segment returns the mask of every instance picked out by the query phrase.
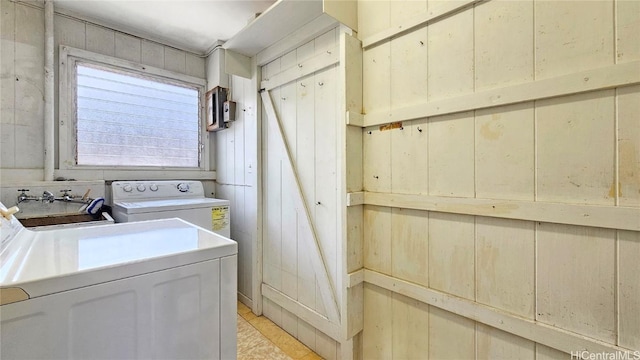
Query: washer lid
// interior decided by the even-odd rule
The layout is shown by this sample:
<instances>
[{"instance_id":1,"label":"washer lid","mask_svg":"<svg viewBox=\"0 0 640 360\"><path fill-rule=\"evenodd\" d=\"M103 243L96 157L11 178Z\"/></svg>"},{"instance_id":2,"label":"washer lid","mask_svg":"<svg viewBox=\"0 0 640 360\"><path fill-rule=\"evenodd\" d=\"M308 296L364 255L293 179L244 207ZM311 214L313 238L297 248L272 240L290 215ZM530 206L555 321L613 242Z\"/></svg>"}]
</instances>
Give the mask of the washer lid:
<instances>
[{"instance_id":1,"label":"washer lid","mask_svg":"<svg viewBox=\"0 0 640 360\"><path fill-rule=\"evenodd\" d=\"M0 266L0 287L19 287L26 291L31 298L172 268L236 254L237 250L237 242L219 235L202 229L176 218L140 222L34 232L26 230L24 236L13 242L7 252L2 254L3 260Z\"/></svg>"},{"instance_id":2,"label":"washer lid","mask_svg":"<svg viewBox=\"0 0 640 360\"><path fill-rule=\"evenodd\" d=\"M114 204L114 206L123 210L128 214L136 214L153 212L192 209L209 208L215 206L222 206L229 205L229 201L225 200L209 198L192 198L190 199L176 199L158 200L129 202L118 202Z\"/></svg>"}]
</instances>

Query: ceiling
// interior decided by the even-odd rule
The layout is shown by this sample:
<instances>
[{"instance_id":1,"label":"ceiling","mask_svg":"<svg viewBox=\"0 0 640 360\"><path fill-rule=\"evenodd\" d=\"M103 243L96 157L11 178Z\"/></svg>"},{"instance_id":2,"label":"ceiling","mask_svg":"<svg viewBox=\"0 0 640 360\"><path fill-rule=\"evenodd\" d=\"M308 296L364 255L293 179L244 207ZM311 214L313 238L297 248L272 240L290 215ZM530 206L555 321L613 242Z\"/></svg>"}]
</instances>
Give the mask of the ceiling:
<instances>
[{"instance_id":1,"label":"ceiling","mask_svg":"<svg viewBox=\"0 0 640 360\"><path fill-rule=\"evenodd\" d=\"M264 12L275 0L258 1L254 0L142 0L135 1L114 0L54 0L55 10L61 12L78 17L125 32L186 50L205 55L218 41L226 41L232 37L254 18L256 13Z\"/></svg>"}]
</instances>

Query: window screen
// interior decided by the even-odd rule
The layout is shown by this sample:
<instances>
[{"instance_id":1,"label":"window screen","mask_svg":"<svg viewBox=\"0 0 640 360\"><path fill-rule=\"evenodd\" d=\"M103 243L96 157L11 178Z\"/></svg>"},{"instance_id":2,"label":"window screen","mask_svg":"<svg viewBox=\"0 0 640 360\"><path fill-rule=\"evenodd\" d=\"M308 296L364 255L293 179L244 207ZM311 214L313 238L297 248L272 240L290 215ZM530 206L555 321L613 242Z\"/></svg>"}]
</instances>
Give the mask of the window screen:
<instances>
[{"instance_id":1,"label":"window screen","mask_svg":"<svg viewBox=\"0 0 640 360\"><path fill-rule=\"evenodd\" d=\"M197 88L175 85L148 78L87 64L78 63L76 67L77 75L76 87L77 107L77 164L99 166L144 166L199 167L199 92Z\"/></svg>"}]
</instances>

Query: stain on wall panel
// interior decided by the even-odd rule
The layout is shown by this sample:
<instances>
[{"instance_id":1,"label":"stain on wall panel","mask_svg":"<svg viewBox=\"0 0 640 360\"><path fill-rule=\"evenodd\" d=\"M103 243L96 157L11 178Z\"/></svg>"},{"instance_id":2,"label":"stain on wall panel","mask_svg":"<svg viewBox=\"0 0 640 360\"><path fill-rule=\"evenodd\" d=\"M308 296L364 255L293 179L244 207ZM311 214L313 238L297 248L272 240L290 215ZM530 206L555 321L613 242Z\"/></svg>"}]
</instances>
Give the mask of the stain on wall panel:
<instances>
[{"instance_id":1,"label":"stain on wall panel","mask_svg":"<svg viewBox=\"0 0 640 360\"><path fill-rule=\"evenodd\" d=\"M535 19L536 79L547 78L610 65L614 63L613 44L613 0L604 1L536 1L534 13Z\"/></svg>"},{"instance_id":2,"label":"stain on wall panel","mask_svg":"<svg viewBox=\"0 0 640 360\"><path fill-rule=\"evenodd\" d=\"M474 112L456 114L429 118L428 125L428 148L429 164L428 168L429 182L429 195L463 197L475 197L474 180Z\"/></svg>"},{"instance_id":3,"label":"stain on wall panel","mask_svg":"<svg viewBox=\"0 0 640 360\"><path fill-rule=\"evenodd\" d=\"M461 297L473 300L475 299L475 291L474 280L475 274L474 255L475 243L474 239L475 233L474 216L429 212L428 239L429 244L428 249L429 287Z\"/></svg>"},{"instance_id":4,"label":"stain on wall panel","mask_svg":"<svg viewBox=\"0 0 640 360\"><path fill-rule=\"evenodd\" d=\"M618 107L617 111L618 121L618 155L619 177L619 188L618 193L620 206L632 206L636 207L640 206L640 86L632 86L618 89Z\"/></svg>"},{"instance_id":5,"label":"stain on wall panel","mask_svg":"<svg viewBox=\"0 0 640 360\"><path fill-rule=\"evenodd\" d=\"M614 282L615 260L615 230L544 223L539 223L537 227L537 310L536 319L541 322L612 343L616 341L615 316L615 286Z\"/></svg>"},{"instance_id":6,"label":"stain on wall panel","mask_svg":"<svg viewBox=\"0 0 640 360\"><path fill-rule=\"evenodd\" d=\"M537 195L537 200L544 201L612 205L615 201L615 192L610 191L614 185L614 104L613 89L545 100L536 102Z\"/></svg>"},{"instance_id":7,"label":"stain on wall panel","mask_svg":"<svg viewBox=\"0 0 640 360\"><path fill-rule=\"evenodd\" d=\"M476 90L492 88L527 82L533 80L533 64L534 60L533 47L533 0L524 1L491 1L475 7L475 31L475 86Z\"/></svg>"},{"instance_id":8,"label":"stain on wall panel","mask_svg":"<svg viewBox=\"0 0 640 360\"><path fill-rule=\"evenodd\" d=\"M533 103L524 103L509 106L499 107L476 111L475 122L475 158L476 180L476 197L481 198L519 200L534 200L534 114Z\"/></svg>"},{"instance_id":9,"label":"stain on wall panel","mask_svg":"<svg viewBox=\"0 0 640 360\"><path fill-rule=\"evenodd\" d=\"M478 302L531 319L534 318L535 299L534 290L534 270L535 254L534 223L523 221L482 217L477 217L476 222L476 291Z\"/></svg>"},{"instance_id":10,"label":"stain on wall panel","mask_svg":"<svg viewBox=\"0 0 640 360\"><path fill-rule=\"evenodd\" d=\"M473 15L474 11L465 11L434 23L428 27L428 95L429 99L445 98L474 92L474 80Z\"/></svg>"},{"instance_id":11,"label":"stain on wall panel","mask_svg":"<svg viewBox=\"0 0 640 360\"><path fill-rule=\"evenodd\" d=\"M406 280L427 287L429 286L428 277L429 273L428 238L428 212L424 211L405 209L392 209L391 219L392 239L391 246L392 268L391 276Z\"/></svg>"},{"instance_id":12,"label":"stain on wall panel","mask_svg":"<svg viewBox=\"0 0 640 360\"><path fill-rule=\"evenodd\" d=\"M366 268L390 275L392 270L391 260L392 242L392 236L391 229L392 223L391 208L368 205L364 207L364 264Z\"/></svg>"},{"instance_id":13,"label":"stain on wall panel","mask_svg":"<svg viewBox=\"0 0 640 360\"><path fill-rule=\"evenodd\" d=\"M477 350L476 359L518 359L520 360L535 359L535 343L531 341L483 324L478 323L476 328L477 334Z\"/></svg>"},{"instance_id":14,"label":"stain on wall panel","mask_svg":"<svg viewBox=\"0 0 640 360\"><path fill-rule=\"evenodd\" d=\"M632 349L640 349L640 282L639 278L640 270L640 236L640 232L619 231L619 261L618 268L620 272L618 276L618 297L619 307L618 311L619 333L618 342L620 346Z\"/></svg>"}]
</instances>

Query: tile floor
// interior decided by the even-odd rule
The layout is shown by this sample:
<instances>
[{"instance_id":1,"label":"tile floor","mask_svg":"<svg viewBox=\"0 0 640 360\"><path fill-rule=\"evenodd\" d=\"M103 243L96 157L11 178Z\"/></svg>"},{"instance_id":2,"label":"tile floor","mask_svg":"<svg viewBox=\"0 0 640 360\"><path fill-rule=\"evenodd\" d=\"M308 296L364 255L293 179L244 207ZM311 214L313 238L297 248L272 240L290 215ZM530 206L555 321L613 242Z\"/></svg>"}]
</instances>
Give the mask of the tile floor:
<instances>
[{"instance_id":1,"label":"tile floor","mask_svg":"<svg viewBox=\"0 0 640 360\"><path fill-rule=\"evenodd\" d=\"M284 360L316 360L322 358L272 322L263 316L259 317L252 313L250 309L238 301L238 360L259 360L263 359Z\"/></svg>"}]
</instances>

